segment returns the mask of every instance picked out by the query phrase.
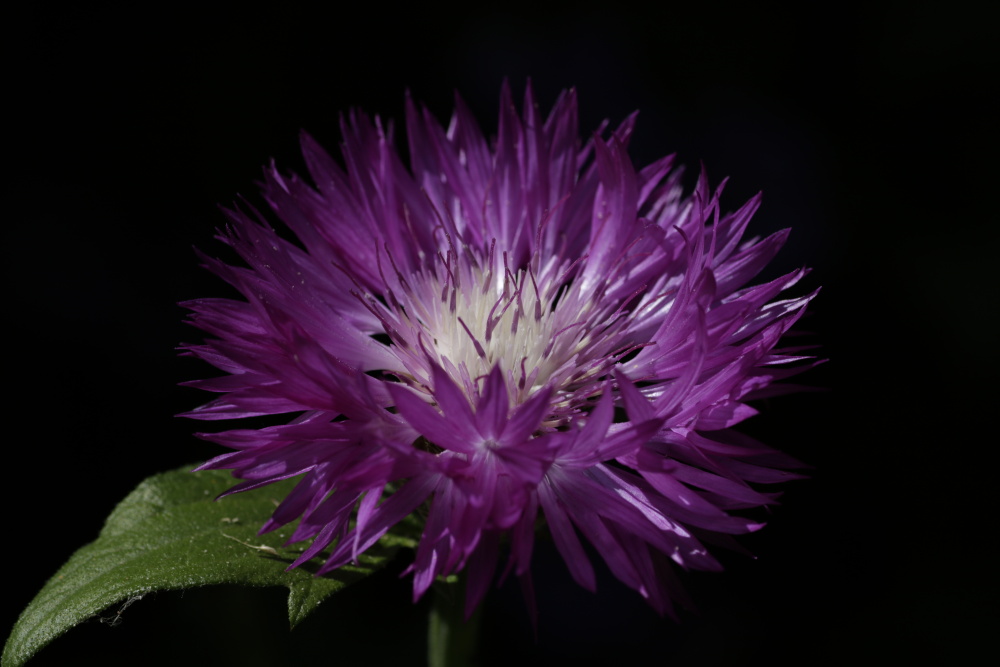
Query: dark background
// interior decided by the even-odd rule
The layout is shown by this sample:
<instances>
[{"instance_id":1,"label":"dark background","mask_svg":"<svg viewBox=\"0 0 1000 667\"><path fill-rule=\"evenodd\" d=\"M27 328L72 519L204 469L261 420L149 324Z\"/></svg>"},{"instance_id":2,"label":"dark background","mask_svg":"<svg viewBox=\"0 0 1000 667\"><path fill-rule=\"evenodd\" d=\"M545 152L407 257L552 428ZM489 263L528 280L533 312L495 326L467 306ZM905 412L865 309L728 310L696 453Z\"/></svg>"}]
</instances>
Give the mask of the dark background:
<instances>
[{"instance_id":1,"label":"dark background","mask_svg":"<svg viewBox=\"0 0 1000 667\"><path fill-rule=\"evenodd\" d=\"M758 559L724 553L727 573L683 579L700 611L664 621L605 575L597 597L576 589L550 549L539 548L537 581L542 612L536 645L514 585L489 599L482 658L487 665L639 661L679 665L903 663L962 665L980 656L997 624L995 435L997 238L992 91L998 65L988 16L956 3L883 3L789 8L765 3L663 3L641 10L624 3L568 5L397 9L371 3L326 10L219 8L194 12L115 5L74 10L19 9L6 18L4 225L6 398L4 546L7 576L0 625L9 629L23 606L76 548L93 539L113 505L149 474L210 457L219 450L190 436L199 425L172 417L207 398L176 383L212 374L209 366L176 357L175 347L200 335L183 324L179 300L226 293L222 282L199 268L191 246L220 252L212 233L224 220L217 207L245 194L253 201L261 167L273 157L287 169L302 171L296 140L302 128L335 150L338 113L353 106L401 120L405 88L446 121L457 89L491 133L501 79L509 77L519 101L528 75L545 110L563 87L578 87L584 131L641 109L631 153L640 165L675 150L692 171L702 159L713 182L732 176L723 204L730 210L761 189L765 200L751 231L795 228L773 271L814 266L805 288L824 287L804 323L831 361L803 379L829 391L786 397L766 405L746 429L815 466L812 480L790 484L767 529L744 540ZM410 581L390 573L334 597L289 635L282 591L202 590L158 594L132 606L117 629L93 622L74 630L40 654L34 664L175 664L290 665L312 660L341 665L420 664L426 609L409 605Z\"/></svg>"}]
</instances>

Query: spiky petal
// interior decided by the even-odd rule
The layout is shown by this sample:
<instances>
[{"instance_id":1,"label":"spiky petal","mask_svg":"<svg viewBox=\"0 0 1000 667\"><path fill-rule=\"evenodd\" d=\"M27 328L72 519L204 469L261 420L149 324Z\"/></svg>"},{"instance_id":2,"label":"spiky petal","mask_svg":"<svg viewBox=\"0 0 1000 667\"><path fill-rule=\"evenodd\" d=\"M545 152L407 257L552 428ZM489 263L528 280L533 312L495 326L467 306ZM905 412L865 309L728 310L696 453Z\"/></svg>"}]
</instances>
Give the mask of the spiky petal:
<instances>
[{"instance_id":1,"label":"spiky petal","mask_svg":"<svg viewBox=\"0 0 1000 667\"><path fill-rule=\"evenodd\" d=\"M671 609L666 560L686 568L719 569L695 533L743 533L761 526L738 512L775 501L757 487L791 478L792 461L728 429L755 413L745 402L803 366L802 357L775 349L813 295L775 300L805 274L801 270L758 286L746 286L782 246L786 233L742 241L760 197L725 215L703 174L693 193L685 197L671 156L636 171L626 153L635 118L580 145L575 91L563 92L546 120L541 118L529 87L519 116L504 85L496 141L489 143L460 99L447 130L408 99L409 170L394 149L392 127L353 111L342 120L344 169L306 135L301 142L313 185L270 168L265 172L264 198L299 241L284 240L257 212L229 211L230 225L221 236L247 263L239 268L205 257L206 264L246 298L188 301L192 322L213 337L187 349L228 374L190 384L222 395L186 416L207 420L290 414L288 424L203 435L233 450L203 466L233 470L239 492L298 475L303 477L261 531L269 531L302 518L290 541L313 540L293 567L331 549L321 574L351 562L402 519L419 510L426 519L411 571L416 599L438 576L468 570L468 610L477 606L495 572L501 538L509 538L509 569L526 578L540 515L576 581L592 590L596 579L580 538L590 542L615 574L662 612Z\"/></svg>"}]
</instances>

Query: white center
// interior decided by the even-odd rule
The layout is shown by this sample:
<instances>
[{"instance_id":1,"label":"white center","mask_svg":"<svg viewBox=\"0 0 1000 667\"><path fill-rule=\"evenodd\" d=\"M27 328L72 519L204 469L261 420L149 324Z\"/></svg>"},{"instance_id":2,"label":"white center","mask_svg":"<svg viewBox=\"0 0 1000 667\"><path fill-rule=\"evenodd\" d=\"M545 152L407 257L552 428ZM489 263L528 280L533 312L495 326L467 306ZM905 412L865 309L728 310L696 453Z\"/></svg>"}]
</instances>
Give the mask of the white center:
<instances>
[{"instance_id":1,"label":"white center","mask_svg":"<svg viewBox=\"0 0 1000 667\"><path fill-rule=\"evenodd\" d=\"M401 343L395 351L407 370L402 374L431 391L428 359L442 367L467 394L474 405L484 379L498 365L503 373L514 406L525 402L538 390L551 384L553 414L572 412L579 403L600 392L599 378L605 376L618 356L615 349L621 346L622 319L596 296L580 294L578 283L566 279L569 264L555 257L532 269L509 270L503 253L492 251L485 258L466 246L460 257L454 249L438 259L433 269L411 275L393 285L392 292L398 300L399 308L390 305Z\"/></svg>"}]
</instances>

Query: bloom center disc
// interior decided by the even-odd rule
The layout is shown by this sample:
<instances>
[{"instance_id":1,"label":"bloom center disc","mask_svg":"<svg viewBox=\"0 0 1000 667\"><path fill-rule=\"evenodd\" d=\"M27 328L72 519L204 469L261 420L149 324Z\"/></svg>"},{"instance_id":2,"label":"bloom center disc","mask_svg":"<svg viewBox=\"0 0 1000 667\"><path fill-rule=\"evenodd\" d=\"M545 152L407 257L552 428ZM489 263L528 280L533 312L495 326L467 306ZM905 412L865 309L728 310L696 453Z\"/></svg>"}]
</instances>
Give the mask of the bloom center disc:
<instances>
[{"instance_id":1,"label":"bloom center disc","mask_svg":"<svg viewBox=\"0 0 1000 667\"><path fill-rule=\"evenodd\" d=\"M391 315L387 326L397 356L405 368L402 375L431 390L430 363L441 365L474 403L482 388L482 382L496 365L501 368L514 405L523 403L545 386L553 386L552 413L563 413L600 389L598 380L619 355L613 354L621 342L621 317L609 317L610 313L582 296L569 276L571 264L555 256L542 267L535 261L524 267L510 267L507 253L498 250L494 241L485 254L468 247L440 256L433 269L406 278L397 273L395 281L387 281L385 298Z\"/></svg>"}]
</instances>

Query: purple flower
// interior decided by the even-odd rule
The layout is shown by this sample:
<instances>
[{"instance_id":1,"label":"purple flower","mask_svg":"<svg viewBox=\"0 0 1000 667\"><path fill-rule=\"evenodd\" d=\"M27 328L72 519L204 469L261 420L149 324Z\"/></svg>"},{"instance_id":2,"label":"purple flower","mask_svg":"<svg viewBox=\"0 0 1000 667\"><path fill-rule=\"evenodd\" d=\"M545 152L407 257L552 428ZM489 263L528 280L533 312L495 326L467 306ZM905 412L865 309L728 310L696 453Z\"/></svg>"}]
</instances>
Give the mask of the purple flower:
<instances>
[{"instance_id":1,"label":"purple flower","mask_svg":"<svg viewBox=\"0 0 1000 667\"><path fill-rule=\"evenodd\" d=\"M596 577L580 538L588 540L616 576L661 612L671 611L668 559L685 568L720 569L698 536L746 533L763 525L734 511L772 504L775 496L756 487L792 478L793 461L729 429L756 412L745 401L776 392L772 384L802 369L802 355L774 348L813 296L774 300L806 273L803 269L761 285L746 286L782 246L787 230L762 239L741 239L760 197L727 214L702 174L693 193L685 196L671 155L636 171L625 151L636 116L580 144L576 92L563 92L547 119L540 116L529 86L520 117L504 85L497 138L489 143L460 99L448 128L407 100L408 169L394 148L392 127L352 111L342 123L344 169L306 135L302 147L313 185L268 168L262 192L272 210L298 238L285 241L257 212L227 211L231 224L221 237L248 265L242 268L204 257L206 265L246 298L188 301L193 323L214 337L187 349L228 374L190 384L223 395L186 415L207 421L289 413L288 424L202 435L233 450L202 467L234 470L240 492L298 475L304 476L261 530L265 533L302 517L290 541L313 539L292 568L332 547L321 573L351 562L414 511L425 518L413 565L415 599L439 576L466 570L469 611L480 602L498 566L501 542L508 542L507 570L527 578L536 529L542 518L576 582L593 591Z\"/></svg>"}]
</instances>

